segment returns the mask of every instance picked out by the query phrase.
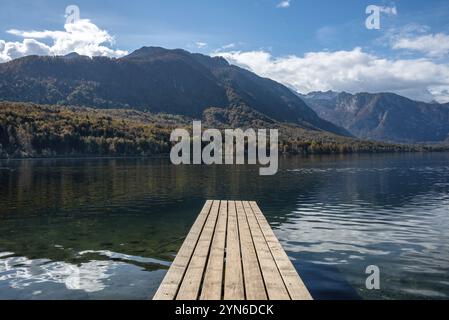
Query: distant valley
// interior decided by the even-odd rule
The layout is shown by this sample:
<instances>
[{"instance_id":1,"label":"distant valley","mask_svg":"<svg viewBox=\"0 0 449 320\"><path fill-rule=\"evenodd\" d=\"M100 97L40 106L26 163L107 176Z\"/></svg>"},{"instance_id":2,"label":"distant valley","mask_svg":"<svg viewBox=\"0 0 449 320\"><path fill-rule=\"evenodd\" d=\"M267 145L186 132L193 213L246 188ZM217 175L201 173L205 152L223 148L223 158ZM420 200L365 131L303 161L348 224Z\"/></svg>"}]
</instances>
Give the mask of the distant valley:
<instances>
[{"instance_id":1,"label":"distant valley","mask_svg":"<svg viewBox=\"0 0 449 320\"><path fill-rule=\"evenodd\" d=\"M427 103L416 101L391 93L379 93L375 94L365 93L352 94L346 93L330 92L314 92L300 96L309 106L317 112L320 117L346 129L357 138L400 143L434 143L449 142L449 104Z\"/></svg>"}]
</instances>

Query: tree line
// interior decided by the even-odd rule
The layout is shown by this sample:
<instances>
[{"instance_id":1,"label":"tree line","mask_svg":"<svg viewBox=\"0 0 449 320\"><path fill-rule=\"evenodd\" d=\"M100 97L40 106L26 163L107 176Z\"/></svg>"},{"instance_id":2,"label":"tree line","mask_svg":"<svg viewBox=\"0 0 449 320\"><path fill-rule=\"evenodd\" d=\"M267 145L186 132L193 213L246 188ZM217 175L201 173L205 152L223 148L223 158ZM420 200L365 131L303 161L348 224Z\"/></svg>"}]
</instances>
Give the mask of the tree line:
<instances>
[{"instance_id":1,"label":"tree line","mask_svg":"<svg viewBox=\"0 0 449 320\"><path fill-rule=\"evenodd\" d=\"M78 107L70 107L39 105L27 103L0 102L0 158L7 158L48 157L65 156L148 156L168 154L171 149L170 135L173 129L181 127L190 128L192 119L186 117L166 114L154 114L132 110L118 109L94 109ZM330 133L307 130L287 124L269 124L279 128L280 136L279 147L281 153L292 154L332 154L370 152L406 152L429 151L445 151L449 149L446 145L430 146L402 145L367 141L337 136ZM215 124L203 118L206 127L214 127ZM244 115L239 119L244 120Z\"/></svg>"}]
</instances>

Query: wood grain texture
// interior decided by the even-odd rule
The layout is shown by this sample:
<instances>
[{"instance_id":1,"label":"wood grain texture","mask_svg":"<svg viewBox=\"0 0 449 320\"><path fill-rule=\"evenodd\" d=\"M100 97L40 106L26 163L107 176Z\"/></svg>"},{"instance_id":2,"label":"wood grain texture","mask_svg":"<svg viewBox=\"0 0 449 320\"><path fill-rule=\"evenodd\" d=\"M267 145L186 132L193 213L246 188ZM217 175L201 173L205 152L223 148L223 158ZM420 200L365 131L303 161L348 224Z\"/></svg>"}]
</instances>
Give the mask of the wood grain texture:
<instances>
[{"instance_id":1,"label":"wood grain texture","mask_svg":"<svg viewBox=\"0 0 449 320\"><path fill-rule=\"evenodd\" d=\"M243 279L243 273L241 256L239 228L237 218L236 205L235 201L228 201L228 218L227 231L226 254L224 296L224 300L244 300L245 298Z\"/></svg>"},{"instance_id":2,"label":"wood grain texture","mask_svg":"<svg viewBox=\"0 0 449 320\"><path fill-rule=\"evenodd\" d=\"M251 232L252 237L257 254L259 263L262 273L269 300L290 300L290 297L277 267L277 265L266 242L257 220L253 212L249 202L245 201L243 204Z\"/></svg>"},{"instance_id":3,"label":"wood grain texture","mask_svg":"<svg viewBox=\"0 0 449 320\"><path fill-rule=\"evenodd\" d=\"M259 264L258 258L256 253L256 249L254 245L243 204L241 201L236 201L236 208L238 220L240 236L240 240L244 281L246 296L246 300L267 300L267 296L263 279Z\"/></svg>"},{"instance_id":4,"label":"wood grain texture","mask_svg":"<svg viewBox=\"0 0 449 320\"><path fill-rule=\"evenodd\" d=\"M158 300L263 300L312 300L310 294L256 202L252 201L228 201L208 200L201 211L153 299Z\"/></svg>"},{"instance_id":5,"label":"wood grain texture","mask_svg":"<svg viewBox=\"0 0 449 320\"><path fill-rule=\"evenodd\" d=\"M276 263L279 271L284 281L286 287L292 300L313 300L309 292L280 243L261 211L256 202L249 202L258 221L266 241Z\"/></svg>"},{"instance_id":6,"label":"wood grain texture","mask_svg":"<svg viewBox=\"0 0 449 320\"><path fill-rule=\"evenodd\" d=\"M210 251L210 253L204 279L202 289L200 300L221 300L222 298L224 263L226 240L227 219L228 213L228 205L227 201L221 201L220 206L219 213Z\"/></svg>"},{"instance_id":7,"label":"wood grain texture","mask_svg":"<svg viewBox=\"0 0 449 320\"><path fill-rule=\"evenodd\" d=\"M199 295L200 288L212 240L219 211L220 201L214 201L209 215L205 224L202 232L183 279L176 298L178 300L197 300Z\"/></svg>"}]
</instances>

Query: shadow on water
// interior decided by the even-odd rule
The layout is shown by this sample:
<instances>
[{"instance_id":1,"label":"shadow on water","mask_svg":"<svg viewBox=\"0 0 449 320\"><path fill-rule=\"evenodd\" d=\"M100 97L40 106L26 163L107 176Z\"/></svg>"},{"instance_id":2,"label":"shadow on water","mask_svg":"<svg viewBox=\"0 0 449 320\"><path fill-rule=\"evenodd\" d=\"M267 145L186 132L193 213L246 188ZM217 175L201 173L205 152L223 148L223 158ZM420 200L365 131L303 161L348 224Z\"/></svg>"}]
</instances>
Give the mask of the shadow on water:
<instances>
[{"instance_id":1,"label":"shadow on water","mask_svg":"<svg viewBox=\"0 0 449 320\"><path fill-rule=\"evenodd\" d=\"M149 298L156 289L206 199L257 200L290 257L314 296L319 299L396 298L449 298L449 251L448 246L449 154L407 154L394 155L329 156L281 159L280 172L274 177L260 177L255 166L172 166L167 159L72 159L0 161L0 298L135 299ZM364 286L366 277L365 268L370 264L379 265L382 271L383 289L377 292L368 291Z\"/></svg>"}]
</instances>

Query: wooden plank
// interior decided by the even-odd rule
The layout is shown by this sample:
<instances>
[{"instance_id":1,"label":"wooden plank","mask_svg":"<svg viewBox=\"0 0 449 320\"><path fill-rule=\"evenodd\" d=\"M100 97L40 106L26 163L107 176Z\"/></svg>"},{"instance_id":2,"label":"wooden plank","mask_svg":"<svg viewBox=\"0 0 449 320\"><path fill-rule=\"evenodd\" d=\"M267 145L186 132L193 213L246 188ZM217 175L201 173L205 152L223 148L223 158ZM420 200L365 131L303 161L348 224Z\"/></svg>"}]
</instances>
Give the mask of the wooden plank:
<instances>
[{"instance_id":1,"label":"wooden plank","mask_svg":"<svg viewBox=\"0 0 449 320\"><path fill-rule=\"evenodd\" d=\"M164 279L158 290L153 298L155 300L174 300L175 298L186 270L197 243L214 201L208 200L205 204L185 240L173 262Z\"/></svg>"},{"instance_id":2,"label":"wooden plank","mask_svg":"<svg viewBox=\"0 0 449 320\"><path fill-rule=\"evenodd\" d=\"M243 271L246 300L268 300L261 272L250 230L243 205L242 201L236 201L236 207L240 238Z\"/></svg>"},{"instance_id":3,"label":"wooden plank","mask_svg":"<svg viewBox=\"0 0 449 320\"><path fill-rule=\"evenodd\" d=\"M273 257L254 213L249 202L246 200L243 204L247 218L259 262L261 269L269 300L290 300L290 297L286 287L280 274L276 263Z\"/></svg>"},{"instance_id":4,"label":"wooden plank","mask_svg":"<svg viewBox=\"0 0 449 320\"><path fill-rule=\"evenodd\" d=\"M225 253L226 235L228 209L228 205L227 201L221 201L220 205L219 214L215 230L211 247L207 266L201 292L200 300L222 300L223 277Z\"/></svg>"},{"instance_id":5,"label":"wooden plank","mask_svg":"<svg viewBox=\"0 0 449 320\"><path fill-rule=\"evenodd\" d=\"M264 216L256 202L252 201L214 201L208 200L200 213L153 299L158 300L195 300L199 298L203 300L218 300L223 298L227 300L290 300L312 300L310 294Z\"/></svg>"},{"instance_id":6,"label":"wooden plank","mask_svg":"<svg viewBox=\"0 0 449 320\"><path fill-rule=\"evenodd\" d=\"M187 269L177 295L176 300L196 300L198 299L201 283L209 252L215 228L219 210L220 201L214 201L210 212L199 239L194 252Z\"/></svg>"},{"instance_id":7,"label":"wooden plank","mask_svg":"<svg viewBox=\"0 0 449 320\"><path fill-rule=\"evenodd\" d=\"M278 267L278 269L282 277L292 300L313 300L309 292L280 243L262 212L255 201L251 201L250 205L258 221L272 255Z\"/></svg>"},{"instance_id":8,"label":"wooden plank","mask_svg":"<svg viewBox=\"0 0 449 320\"><path fill-rule=\"evenodd\" d=\"M244 300L245 298L243 279L243 274L241 257L240 242L239 230L237 218L236 205L235 201L228 201L228 218L227 233L226 256L225 281L224 290L224 300Z\"/></svg>"}]
</instances>

